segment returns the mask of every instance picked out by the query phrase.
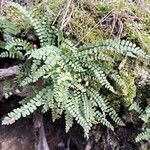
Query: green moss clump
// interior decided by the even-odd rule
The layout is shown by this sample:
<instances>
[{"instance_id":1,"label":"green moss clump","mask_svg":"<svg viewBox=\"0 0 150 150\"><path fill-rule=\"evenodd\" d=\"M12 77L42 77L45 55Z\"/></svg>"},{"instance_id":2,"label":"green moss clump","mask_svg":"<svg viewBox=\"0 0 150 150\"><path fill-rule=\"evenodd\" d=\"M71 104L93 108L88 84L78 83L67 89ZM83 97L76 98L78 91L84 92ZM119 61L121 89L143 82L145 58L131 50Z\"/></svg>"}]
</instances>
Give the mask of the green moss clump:
<instances>
[{"instance_id":1,"label":"green moss clump","mask_svg":"<svg viewBox=\"0 0 150 150\"><path fill-rule=\"evenodd\" d=\"M123 102L127 108L129 106L133 103L133 101L136 96L136 90L135 79L135 75L131 72L123 70L122 72L121 70L121 76L125 82L125 86L126 85L124 89L122 89L123 95Z\"/></svg>"},{"instance_id":2,"label":"green moss clump","mask_svg":"<svg viewBox=\"0 0 150 150\"><path fill-rule=\"evenodd\" d=\"M66 1L67 0L50 0L48 5L50 9L54 12L59 11L58 10L59 8L63 6ZM59 12L57 12L57 13L58 13Z\"/></svg>"},{"instance_id":3,"label":"green moss clump","mask_svg":"<svg viewBox=\"0 0 150 150\"><path fill-rule=\"evenodd\" d=\"M113 7L106 4L105 6L103 3L98 3L96 6L96 8L95 13L96 17L105 17L103 16L107 15L107 13L111 11L113 8Z\"/></svg>"}]
</instances>

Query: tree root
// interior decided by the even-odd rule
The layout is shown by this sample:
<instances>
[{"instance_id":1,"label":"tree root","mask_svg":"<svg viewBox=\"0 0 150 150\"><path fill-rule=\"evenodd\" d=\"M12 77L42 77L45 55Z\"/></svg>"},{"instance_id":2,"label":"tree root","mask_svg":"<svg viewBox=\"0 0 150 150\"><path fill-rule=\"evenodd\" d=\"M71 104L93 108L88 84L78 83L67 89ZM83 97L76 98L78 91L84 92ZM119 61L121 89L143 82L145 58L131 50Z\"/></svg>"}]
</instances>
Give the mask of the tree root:
<instances>
[{"instance_id":1,"label":"tree root","mask_svg":"<svg viewBox=\"0 0 150 150\"><path fill-rule=\"evenodd\" d=\"M35 136L36 141L35 148L37 150L49 150L49 148L46 137L44 128L43 119L43 114L39 111L38 111L34 113L34 120L33 118L34 122Z\"/></svg>"}]
</instances>

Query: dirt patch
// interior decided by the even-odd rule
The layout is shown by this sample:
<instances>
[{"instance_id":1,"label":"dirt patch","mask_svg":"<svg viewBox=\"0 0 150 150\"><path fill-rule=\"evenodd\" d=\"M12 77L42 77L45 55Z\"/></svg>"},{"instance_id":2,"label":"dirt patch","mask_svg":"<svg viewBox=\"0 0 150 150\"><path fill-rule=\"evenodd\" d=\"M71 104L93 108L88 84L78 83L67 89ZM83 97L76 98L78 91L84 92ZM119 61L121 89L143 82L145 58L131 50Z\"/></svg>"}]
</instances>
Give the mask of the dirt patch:
<instances>
[{"instance_id":1,"label":"dirt patch","mask_svg":"<svg viewBox=\"0 0 150 150\"><path fill-rule=\"evenodd\" d=\"M20 120L14 124L13 125L5 126L0 125L0 150L34 150L34 135L33 131L32 122L31 120L23 119Z\"/></svg>"},{"instance_id":2,"label":"dirt patch","mask_svg":"<svg viewBox=\"0 0 150 150\"><path fill-rule=\"evenodd\" d=\"M29 117L28 119L26 118L21 119L17 121L13 124L12 125L4 126L0 125L0 150L34 150L35 148L35 142L36 144L35 138L35 134L33 126L33 122L32 118ZM60 139L55 131L56 131L55 127L50 123L46 123L46 125L45 130L49 146L50 150L58 150L58 145L61 141L61 139Z\"/></svg>"}]
</instances>

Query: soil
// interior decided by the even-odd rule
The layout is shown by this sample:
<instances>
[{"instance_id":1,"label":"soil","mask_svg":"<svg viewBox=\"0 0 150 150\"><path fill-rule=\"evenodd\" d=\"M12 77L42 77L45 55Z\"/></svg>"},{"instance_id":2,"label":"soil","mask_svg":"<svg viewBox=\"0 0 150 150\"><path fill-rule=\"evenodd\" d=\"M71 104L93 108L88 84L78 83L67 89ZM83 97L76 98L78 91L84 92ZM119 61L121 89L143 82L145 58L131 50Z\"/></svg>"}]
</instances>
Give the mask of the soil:
<instances>
[{"instance_id":1,"label":"soil","mask_svg":"<svg viewBox=\"0 0 150 150\"><path fill-rule=\"evenodd\" d=\"M34 148L34 137L32 124L31 120L23 119L20 120L14 124L9 126L0 126L0 150L33 150Z\"/></svg>"},{"instance_id":2,"label":"soil","mask_svg":"<svg viewBox=\"0 0 150 150\"><path fill-rule=\"evenodd\" d=\"M53 123L51 121L47 121L46 116L44 121L45 127L46 136L48 141L49 149L52 150L86 150L85 148L88 142L91 143L91 149L88 150L149 150L150 148L150 143L147 142L137 143L134 141L134 137L136 134L136 130L134 125L129 123L126 127L122 127L117 129L113 132L105 128L101 127L97 128L93 133L93 134L89 139L89 141L85 141L87 140L83 138L82 130L79 126L75 124L73 128L70 130L68 134L65 133L64 128L64 124L62 123L63 119L60 119L60 120ZM24 118L19 120L14 124L13 125L5 126L0 125L0 150L35 150L35 144L36 142L32 116L27 117L29 118ZM94 138L97 134L101 136L97 142L93 140ZM70 149L67 149L67 143L68 139L70 139L70 143L69 145Z\"/></svg>"}]
</instances>

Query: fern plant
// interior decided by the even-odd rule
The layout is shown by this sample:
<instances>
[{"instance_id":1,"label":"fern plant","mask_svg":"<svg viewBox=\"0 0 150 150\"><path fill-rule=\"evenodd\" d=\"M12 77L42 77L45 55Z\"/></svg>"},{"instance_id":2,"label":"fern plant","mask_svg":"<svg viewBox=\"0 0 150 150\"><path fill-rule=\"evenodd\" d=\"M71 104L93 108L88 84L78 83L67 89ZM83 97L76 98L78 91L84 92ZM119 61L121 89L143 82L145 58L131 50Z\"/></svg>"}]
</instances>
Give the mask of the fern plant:
<instances>
[{"instance_id":1,"label":"fern plant","mask_svg":"<svg viewBox=\"0 0 150 150\"><path fill-rule=\"evenodd\" d=\"M34 45L28 41L19 38L14 35L11 41L6 39L5 51L0 54L0 57L16 58L22 60L22 65L19 69L18 74L18 84L20 88L26 88L31 87L34 89L30 97L23 100L20 108L15 109L6 116L4 118L2 122L4 125L13 123L20 118L29 115L35 111L38 107L42 107L42 111L45 112L51 110L53 121L59 118L64 114L66 122L66 132L70 129L73 124L74 119L83 127L86 137L94 124L101 123L114 131L114 126L112 125L112 121L121 126L125 125L112 106L108 96L101 92L105 89L106 92L112 95L117 95L117 92L113 86L112 82L117 84L120 88L124 88L125 84L118 71L114 70L112 66L117 65L113 56L120 53L123 59L124 56L138 59L149 60L149 56L141 49L131 42L123 40L111 40L101 41L93 44L77 47L68 39L62 36L57 29L53 28L49 19L49 10L45 9L45 16L42 18L37 18L32 11L28 11L17 3L9 3L9 7L19 12L23 20L28 22L34 30L36 35L39 39L40 45L39 47Z\"/></svg>"},{"instance_id":2,"label":"fern plant","mask_svg":"<svg viewBox=\"0 0 150 150\"><path fill-rule=\"evenodd\" d=\"M130 110L134 110L139 114L139 118L143 120L144 124L143 125L143 131L137 135L136 140L136 142L138 142L142 140L150 140L150 129L148 125L150 124L150 106L147 106L145 109L145 111L138 103L134 102L130 107Z\"/></svg>"}]
</instances>

